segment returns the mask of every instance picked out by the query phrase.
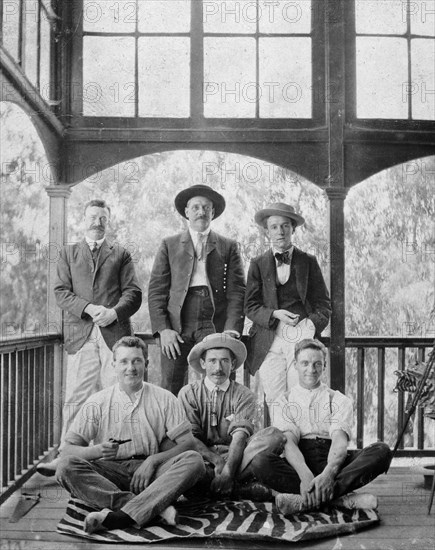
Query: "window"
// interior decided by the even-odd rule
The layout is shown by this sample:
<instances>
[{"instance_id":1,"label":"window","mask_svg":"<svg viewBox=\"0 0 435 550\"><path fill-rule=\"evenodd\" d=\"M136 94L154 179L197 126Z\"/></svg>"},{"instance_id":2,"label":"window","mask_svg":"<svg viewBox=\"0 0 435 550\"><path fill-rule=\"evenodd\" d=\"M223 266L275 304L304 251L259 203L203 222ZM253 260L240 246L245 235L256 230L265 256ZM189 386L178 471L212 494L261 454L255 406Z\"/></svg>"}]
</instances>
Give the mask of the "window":
<instances>
[{"instance_id":1,"label":"window","mask_svg":"<svg viewBox=\"0 0 435 550\"><path fill-rule=\"evenodd\" d=\"M3 0L2 13L2 45L21 69L31 83L40 93L43 98L48 101L51 97L50 90L51 80L50 76L51 40L52 29L56 18L49 0Z\"/></svg>"},{"instance_id":2,"label":"window","mask_svg":"<svg viewBox=\"0 0 435 550\"><path fill-rule=\"evenodd\" d=\"M434 51L435 21L435 0L355 0L356 50L357 108L357 118L408 119L420 119L433 120L435 116L435 78L434 74L435 60Z\"/></svg>"},{"instance_id":3,"label":"window","mask_svg":"<svg viewBox=\"0 0 435 550\"><path fill-rule=\"evenodd\" d=\"M313 47L313 13L311 0L120 0L112 2L105 0L83 0L83 101L82 112L84 116L219 119L223 118L292 119L311 119L313 115ZM315 83L321 88L321 77Z\"/></svg>"}]
</instances>

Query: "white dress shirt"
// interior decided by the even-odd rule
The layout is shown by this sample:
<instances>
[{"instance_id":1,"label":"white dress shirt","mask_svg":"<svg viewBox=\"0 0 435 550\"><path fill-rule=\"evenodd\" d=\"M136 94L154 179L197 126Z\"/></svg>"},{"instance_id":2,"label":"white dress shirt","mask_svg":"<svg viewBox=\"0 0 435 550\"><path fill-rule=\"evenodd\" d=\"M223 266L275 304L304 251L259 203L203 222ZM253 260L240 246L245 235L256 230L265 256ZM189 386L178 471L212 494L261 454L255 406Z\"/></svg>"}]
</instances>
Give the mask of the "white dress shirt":
<instances>
[{"instance_id":1,"label":"white dress shirt","mask_svg":"<svg viewBox=\"0 0 435 550\"><path fill-rule=\"evenodd\" d=\"M275 253L283 253L283 251L276 249L272 246L272 251L275 259L277 274L278 279L281 285L284 285L288 280L290 276L291 267L291 263L294 247L292 246L289 250L289 254L290 264L283 263L280 265L278 265L278 261L276 257L275 258Z\"/></svg>"},{"instance_id":2,"label":"white dress shirt","mask_svg":"<svg viewBox=\"0 0 435 550\"><path fill-rule=\"evenodd\" d=\"M190 282L188 287L205 286L209 286L206 271L206 253L204 253L200 260L195 256L194 268ZM198 233L190 228L189 227L189 232L192 240L195 251L198 244ZM206 229L208 230L200 233L205 236L205 246L210 232L210 228Z\"/></svg>"}]
</instances>

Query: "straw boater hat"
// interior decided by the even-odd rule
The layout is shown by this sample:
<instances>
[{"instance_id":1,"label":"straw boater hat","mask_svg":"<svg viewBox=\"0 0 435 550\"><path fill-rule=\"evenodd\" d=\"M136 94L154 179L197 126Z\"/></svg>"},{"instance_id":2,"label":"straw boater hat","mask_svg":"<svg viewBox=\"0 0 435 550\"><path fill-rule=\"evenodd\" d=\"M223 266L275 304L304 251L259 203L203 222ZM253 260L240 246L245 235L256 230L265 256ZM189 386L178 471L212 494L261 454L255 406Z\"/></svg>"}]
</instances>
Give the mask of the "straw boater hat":
<instances>
[{"instance_id":1,"label":"straw boater hat","mask_svg":"<svg viewBox=\"0 0 435 550\"><path fill-rule=\"evenodd\" d=\"M247 355L247 351L245 345L240 341L224 333L216 333L207 336L199 343L194 346L188 356L188 362L191 367L203 375L204 370L201 366L200 359L201 356L206 350L220 348L226 348L230 350L234 353L236 360L234 370L240 367L244 362Z\"/></svg>"},{"instance_id":2,"label":"straw boater hat","mask_svg":"<svg viewBox=\"0 0 435 550\"><path fill-rule=\"evenodd\" d=\"M187 203L191 198L199 196L205 197L212 201L215 210L214 219L220 216L223 212L226 205L224 197L207 185L200 184L194 185L178 193L175 199L175 206L180 215L186 218L185 211Z\"/></svg>"},{"instance_id":3,"label":"straw boater hat","mask_svg":"<svg viewBox=\"0 0 435 550\"><path fill-rule=\"evenodd\" d=\"M273 216L281 216L289 218L295 221L297 226L302 225L305 221L303 217L294 211L296 210L292 206L284 203L274 203L263 209L259 211L255 214L255 218L256 223L262 227L265 227L265 223L268 217Z\"/></svg>"}]
</instances>

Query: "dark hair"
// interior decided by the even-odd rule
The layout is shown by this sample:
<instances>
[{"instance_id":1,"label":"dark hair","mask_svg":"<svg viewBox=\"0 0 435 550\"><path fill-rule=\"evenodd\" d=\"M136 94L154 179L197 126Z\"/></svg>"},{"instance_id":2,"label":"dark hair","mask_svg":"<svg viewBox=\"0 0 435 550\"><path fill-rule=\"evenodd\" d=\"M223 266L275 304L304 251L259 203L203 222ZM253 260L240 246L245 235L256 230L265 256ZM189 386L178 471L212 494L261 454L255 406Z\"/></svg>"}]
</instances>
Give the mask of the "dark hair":
<instances>
[{"instance_id":1,"label":"dark hair","mask_svg":"<svg viewBox=\"0 0 435 550\"><path fill-rule=\"evenodd\" d=\"M86 210L90 207L96 207L105 208L109 211L109 215L111 212L110 208L104 200L98 199L92 199L86 203L84 209L84 213L86 213Z\"/></svg>"},{"instance_id":2,"label":"dark hair","mask_svg":"<svg viewBox=\"0 0 435 550\"><path fill-rule=\"evenodd\" d=\"M148 356L148 350L147 346L143 341L143 340L137 337L133 336L125 336L121 338L113 345L112 349L114 360L116 357L116 350L121 347L136 348L141 349L146 363L147 362Z\"/></svg>"},{"instance_id":3,"label":"dark hair","mask_svg":"<svg viewBox=\"0 0 435 550\"><path fill-rule=\"evenodd\" d=\"M234 361L236 360L236 357L233 351L230 349L226 347L217 347L213 348L210 348L204 351L203 352L200 357L204 362L206 357L207 352L215 349L221 350L219 349L225 349L229 351L230 353L231 360Z\"/></svg>"},{"instance_id":4,"label":"dark hair","mask_svg":"<svg viewBox=\"0 0 435 550\"><path fill-rule=\"evenodd\" d=\"M306 349L312 349L317 350L322 352L324 360L326 360L326 348L319 340L315 339L304 339L296 344L294 354L295 359L296 361L300 352Z\"/></svg>"}]
</instances>

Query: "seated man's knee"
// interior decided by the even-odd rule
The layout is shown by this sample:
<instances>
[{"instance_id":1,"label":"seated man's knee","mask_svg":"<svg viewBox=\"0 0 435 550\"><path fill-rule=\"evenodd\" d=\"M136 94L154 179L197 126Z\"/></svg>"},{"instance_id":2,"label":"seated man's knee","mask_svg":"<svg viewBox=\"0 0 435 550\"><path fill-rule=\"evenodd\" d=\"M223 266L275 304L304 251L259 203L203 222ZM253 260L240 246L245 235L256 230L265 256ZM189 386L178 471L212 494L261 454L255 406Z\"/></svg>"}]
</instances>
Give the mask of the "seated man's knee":
<instances>
[{"instance_id":1,"label":"seated man's knee","mask_svg":"<svg viewBox=\"0 0 435 550\"><path fill-rule=\"evenodd\" d=\"M273 452L268 451L264 451L259 453L252 459L251 464L251 469L256 477L262 472L266 472L270 470L271 466L271 457L275 456Z\"/></svg>"},{"instance_id":2,"label":"seated man's knee","mask_svg":"<svg viewBox=\"0 0 435 550\"><path fill-rule=\"evenodd\" d=\"M57 467L56 472L56 478L59 482L63 479L68 478L69 475L77 470L77 468L85 462L84 460L79 457L75 456L65 456L60 458L60 461Z\"/></svg>"},{"instance_id":3,"label":"seated man's knee","mask_svg":"<svg viewBox=\"0 0 435 550\"><path fill-rule=\"evenodd\" d=\"M193 468L197 471L198 475L203 476L205 473L205 466L204 461L201 455L197 451L189 450L180 454L180 458L181 458Z\"/></svg>"}]
</instances>

